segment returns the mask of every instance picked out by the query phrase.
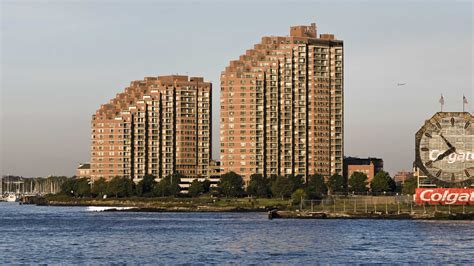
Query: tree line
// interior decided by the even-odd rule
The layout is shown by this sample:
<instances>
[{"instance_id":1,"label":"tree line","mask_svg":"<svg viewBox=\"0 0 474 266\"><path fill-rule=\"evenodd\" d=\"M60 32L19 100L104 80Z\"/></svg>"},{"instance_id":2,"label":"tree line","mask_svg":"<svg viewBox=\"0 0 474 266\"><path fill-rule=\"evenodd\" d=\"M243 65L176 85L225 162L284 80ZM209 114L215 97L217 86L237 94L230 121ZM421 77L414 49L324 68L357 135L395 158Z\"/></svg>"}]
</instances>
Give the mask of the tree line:
<instances>
[{"instance_id":1,"label":"tree line","mask_svg":"<svg viewBox=\"0 0 474 266\"><path fill-rule=\"evenodd\" d=\"M245 187L242 177L233 171L222 175L217 187L212 187L209 180L200 181L196 179L189 185L187 196L196 197L205 194L228 197L240 197L249 196L263 198L292 198L296 200L303 198L308 199L320 199L329 194L354 193L373 193L394 192L397 188L394 181L387 172L379 171L369 185L366 173L354 172L347 181L343 176L335 174L326 179L320 174L310 175L306 181L300 176L291 175L279 176L274 175L266 178L259 174L253 174ZM102 197L106 195L110 197L129 197L133 196L144 197L168 197L183 196L179 185L184 176L180 174L174 174L164 177L158 183L154 176L146 175L136 184L128 177L115 177L108 181L102 178L91 184L88 178L74 179L68 179L61 186L61 194L77 197Z\"/></svg>"},{"instance_id":2,"label":"tree line","mask_svg":"<svg viewBox=\"0 0 474 266\"><path fill-rule=\"evenodd\" d=\"M329 194L364 193L369 192L373 194L388 193L394 192L398 189L395 182L386 171L380 171L374 176L373 180L369 183L367 175L361 172L354 172L347 181L342 175L335 174L326 179L322 175L318 174L310 175L305 183L302 177L292 175L284 176L270 176L270 178L265 178L259 174L252 175L245 192L240 184L239 176L233 172L225 174L221 176L221 187L225 196L232 196L247 195L257 197L271 197L292 198L297 199L301 198L312 199L320 199ZM407 186L407 193L413 193L416 186ZM231 182L227 180L236 180Z\"/></svg>"},{"instance_id":3,"label":"tree line","mask_svg":"<svg viewBox=\"0 0 474 266\"><path fill-rule=\"evenodd\" d=\"M61 194L76 197L102 197L106 195L110 197L117 197L117 198L134 196L145 197L161 197L176 196L180 194L181 190L179 185L183 176L179 174L173 174L163 178L158 182L155 181L155 177L150 175L146 175L137 183L133 182L130 177L115 177L108 181L103 178L101 178L91 183L89 178L72 178L65 181L61 186Z\"/></svg>"}]
</instances>

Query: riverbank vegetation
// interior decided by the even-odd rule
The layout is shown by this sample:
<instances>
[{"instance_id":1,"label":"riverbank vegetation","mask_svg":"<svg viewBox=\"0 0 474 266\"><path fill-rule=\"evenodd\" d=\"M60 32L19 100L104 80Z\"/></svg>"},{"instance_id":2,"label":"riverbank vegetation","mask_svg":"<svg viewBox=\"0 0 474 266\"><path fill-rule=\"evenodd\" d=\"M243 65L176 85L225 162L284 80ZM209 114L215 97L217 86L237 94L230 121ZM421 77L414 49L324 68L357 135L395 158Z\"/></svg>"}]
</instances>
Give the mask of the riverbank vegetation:
<instances>
[{"instance_id":1,"label":"riverbank vegetation","mask_svg":"<svg viewBox=\"0 0 474 266\"><path fill-rule=\"evenodd\" d=\"M56 195L46 195L43 205L60 206L110 206L133 207L148 211L201 211L205 212L236 211L268 211L274 209L278 209L285 210L294 208L290 199L268 198L226 198L212 197L208 195L202 195L199 197L140 197L136 196L123 198L99 198L83 197L79 198L71 197L66 195L56 194Z\"/></svg>"},{"instance_id":2,"label":"riverbank vegetation","mask_svg":"<svg viewBox=\"0 0 474 266\"><path fill-rule=\"evenodd\" d=\"M283 176L272 176L265 178L259 174L252 175L246 187L241 176L233 172L223 174L217 186L211 186L211 182L207 179L196 179L184 188L180 186L182 180L185 176L178 174L169 175L158 181L154 176L146 175L137 184L127 177L115 177L108 181L102 178L91 183L89 178L75 178L66 180L61 186L61 190L59 194L65 197L80 198L129 198L133 197L146 198L163 198L167 197L186 198L212 197L233 198L242 198L246 197L262 199L264 198L286 200L290 199L295 204L299 204L301 200L319 200L328 195L367 194L371 191L375 193L395 192L396 188L395 183L388 173L382 171L377 174L369 185L367 177L364 173L355 172L347 181L340 175L333 175L326 179L321 175L316 174L309 176L306 182L302 177L293 175Z\"/></svg>"}]
</instances>

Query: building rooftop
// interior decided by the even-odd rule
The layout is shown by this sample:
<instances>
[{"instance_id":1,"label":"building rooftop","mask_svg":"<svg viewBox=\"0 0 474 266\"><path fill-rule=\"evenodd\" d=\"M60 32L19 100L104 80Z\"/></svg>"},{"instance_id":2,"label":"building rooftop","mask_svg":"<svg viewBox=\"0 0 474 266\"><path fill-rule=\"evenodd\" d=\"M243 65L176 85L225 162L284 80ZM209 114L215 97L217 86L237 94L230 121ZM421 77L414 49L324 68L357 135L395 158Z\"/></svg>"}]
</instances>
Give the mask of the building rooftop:
<instances>
[{"instance_id":1,"label":"building rooftop","mask_svg":"<svg viewBox=\"0 0 474 266\"><path fill-rule=\"evenodd\" d=\"M295 26L290 27L290 36L293 37L303 37L316 38L317 36L317 31L316 24L312 22L310 26L305 26L301 25Z\"/></svg>"},{"instance_id":2,"label":"building rooftop","mask_svg":"<svg viewBox=\"0 0 474 266\"><path fill-rule=\"evenodd\" d=\"M90 163L83 163L82 165L81 163L77 169L90 169L91 167Z\"/></svg>"}]
</instances>

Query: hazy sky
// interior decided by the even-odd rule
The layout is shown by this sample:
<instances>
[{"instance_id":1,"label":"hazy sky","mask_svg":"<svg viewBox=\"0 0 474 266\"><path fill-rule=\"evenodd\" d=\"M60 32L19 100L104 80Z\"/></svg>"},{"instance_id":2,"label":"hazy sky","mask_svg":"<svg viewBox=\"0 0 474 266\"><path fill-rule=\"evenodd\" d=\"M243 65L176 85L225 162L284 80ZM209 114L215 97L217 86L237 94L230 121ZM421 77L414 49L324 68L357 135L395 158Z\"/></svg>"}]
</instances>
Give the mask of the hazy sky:
<instances>
[{"instance_id":1,"label":"hazy sky","mask_svg":"<svg viewBox=\"0 0 474 266\"><path fill-rule=\"evenodd\" d=\"M90 160L90 119L96 109L135 80L145 77L178 73L204 77L213 82L213 158L219 157L219 75L228 63L259 42L262 36L275 35L288 35L290 26L317 23L319 33L332 33L344 41L345 54L345 155L383 157L387 171L411 169L414 158L414 134L427 118L439 110L438 100L442 92L446 97L445 111L462 111L462 94L470 99L469 111L473 112L473 2L431 1L350 1L296 2L269 1L259 2L242 1L230 3L213 1L16 1L1 1L1 173L29 176L73 175L78 164ZM399 82L407 82L406 86L396 87Z\"/></svg>"}]
</instances>

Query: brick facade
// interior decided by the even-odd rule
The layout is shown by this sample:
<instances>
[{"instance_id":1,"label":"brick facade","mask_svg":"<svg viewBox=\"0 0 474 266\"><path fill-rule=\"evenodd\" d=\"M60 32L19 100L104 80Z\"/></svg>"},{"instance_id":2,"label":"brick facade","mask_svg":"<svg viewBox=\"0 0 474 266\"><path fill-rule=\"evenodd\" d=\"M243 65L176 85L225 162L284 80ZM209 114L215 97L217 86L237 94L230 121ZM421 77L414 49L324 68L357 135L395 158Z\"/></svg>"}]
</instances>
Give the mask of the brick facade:
<instances>
[{"instance_id":1,"label":"brick facade","mask_svg":"<svg viewBox=\"0 0 474 266\"><path fill-rule=\"evenodd\" d=\"M252 174L259 173L267 177L271 175L299 175L304 177L317 173L327 177L333 174L342 174L343 170L343 42L330 34L321 34L318 38L315 23L308 26L295 26L290 28L290 37L263 37L261 41L227 66L221 75L221 124L220 128L221 148L221 168L224 173L233 171L243 176L246 182Z\"/></svg>"},{"instance_id":2,"label":"brick facade","mask_svg":"<svg viewBox=\"0 0 474 266\"><path fill-rule=\"evenodd\" d=\"M190 177L208 177L208 167L211 156L211 119L212 85L199 77L191 77L175 75L169 76L147 77L143 80L133 81L123 92L118 94L108 103L102 105L92 117L92 127L91 175L94 180L101 177L109 179L115 176L125 176L137 180L148 174L160 178L173 173L180 173Z\"/></svg>"}]
</instances>

